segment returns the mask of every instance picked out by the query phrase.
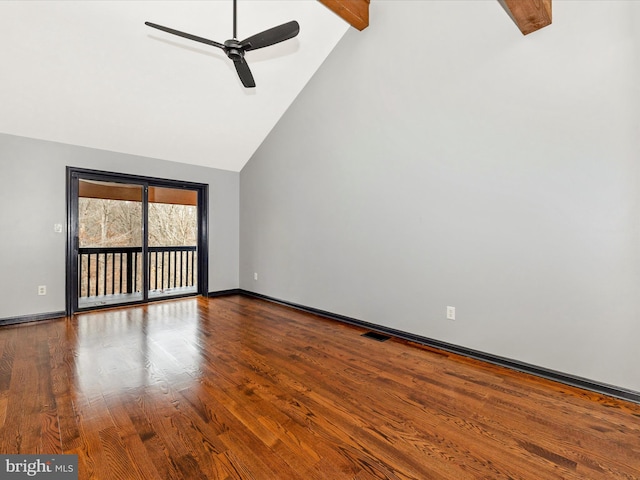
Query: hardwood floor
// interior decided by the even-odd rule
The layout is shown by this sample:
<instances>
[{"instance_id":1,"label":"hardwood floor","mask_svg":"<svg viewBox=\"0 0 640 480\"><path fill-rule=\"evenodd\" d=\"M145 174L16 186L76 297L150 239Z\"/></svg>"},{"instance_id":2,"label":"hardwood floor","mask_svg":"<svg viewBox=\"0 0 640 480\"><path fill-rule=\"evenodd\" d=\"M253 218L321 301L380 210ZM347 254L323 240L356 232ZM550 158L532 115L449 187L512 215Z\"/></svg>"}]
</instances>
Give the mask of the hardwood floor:
<instances>
[{"instance_id":1,"label":"hardwood floor","mask_svg":"<svg viewBox=\"0 0 640 480\"><path fill-rule=\"evenodd\" d=\"M0 328L0 453L78 454L80 479L420 479L640 479L640 406L394 339L382 343L359 336L365 331L261 300L237 296L212 299L194 298L85 314L61 320Z\"/></svg>"}]
</instances>

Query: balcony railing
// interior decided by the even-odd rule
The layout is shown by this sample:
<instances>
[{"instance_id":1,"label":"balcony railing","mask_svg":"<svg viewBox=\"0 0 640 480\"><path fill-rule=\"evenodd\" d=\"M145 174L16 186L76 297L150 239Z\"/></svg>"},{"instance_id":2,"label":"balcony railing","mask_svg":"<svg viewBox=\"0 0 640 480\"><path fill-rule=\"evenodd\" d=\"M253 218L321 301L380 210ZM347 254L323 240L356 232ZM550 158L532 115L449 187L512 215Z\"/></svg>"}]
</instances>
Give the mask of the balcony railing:
<instances>
[{"instance_id":1,"label":"balcony railing","mask_svg":"<svg viewBox=\"0 0 640 480\"><path fill-rule=\"evenodd\" d=\"M99 248L79 248L78 263L79 287L79 297L104 296L108 295L129 294L141 291L142 287L141 269L142 247L101 247ZM197 252L196 246L166 246L164 247L148 247L148 268L149 290L156 291L182 287L192 287L196 285L197 279Z\"/></svg>"},{"instance_id":2,"label":"balcony railing","mask_svg":"<svg viewBox=\"0 0 640 480\"><path fill-rule=\"evenodd\" d=\"M197 281L197 275L196 270L197 266L195 246L169 246L165 247L148 247L149 259L149 274L150 290L163 290L167 288L174 288L195 286Z\"/></svg>"}]
</instances>

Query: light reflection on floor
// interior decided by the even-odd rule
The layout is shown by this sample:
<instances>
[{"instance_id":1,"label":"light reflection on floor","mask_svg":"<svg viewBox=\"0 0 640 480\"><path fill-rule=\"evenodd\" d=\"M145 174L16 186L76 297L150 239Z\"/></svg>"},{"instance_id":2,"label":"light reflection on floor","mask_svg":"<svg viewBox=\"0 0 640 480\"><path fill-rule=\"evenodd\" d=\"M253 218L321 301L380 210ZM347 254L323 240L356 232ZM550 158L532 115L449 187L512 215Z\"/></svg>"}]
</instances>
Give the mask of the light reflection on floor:
<instances>
[{"instance_id":1,"label":"light reflection on floor","mask_svg":"<svg viewBox=\"0 0 640 480\"><path fill-rule=\"evenodd\" d=\"M75 320L77 324L77 346L75 362L75 383L77 388L89 398L99 394L110 395L141 388L160 387L164 384L183 383L198 377L202 360L202 354L199 348L199 323L197 298L157 303L139 307L130 307L125 310L112 310L78 314Z\"/></svg>"}]
</instances>

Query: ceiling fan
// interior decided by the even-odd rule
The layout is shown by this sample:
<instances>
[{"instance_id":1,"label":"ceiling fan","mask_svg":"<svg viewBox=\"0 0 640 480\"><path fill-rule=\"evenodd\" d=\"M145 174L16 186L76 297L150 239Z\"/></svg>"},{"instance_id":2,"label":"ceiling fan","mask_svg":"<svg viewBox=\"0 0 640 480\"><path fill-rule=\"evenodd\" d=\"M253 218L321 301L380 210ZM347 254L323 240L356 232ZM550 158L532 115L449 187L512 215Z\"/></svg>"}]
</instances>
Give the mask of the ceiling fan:
<instances>
[{"instance_id":1,"label":"ceiling fan","mask_svg":"<svg viewBox=\"0 0 640 480\"><path fill-rule=\"evenodd\" d=\"M295 37L299 32L299 25L297 21L291 21L256 34L241 41L237 40L237 0L233 0L233 38L221 43L163 26L149 22L145 22L145 25L176 35L205 44L214 46L222 49L233 62L239 77L245 87L250 88L255 87L255 81L248 65L244 58L245 52L258 49L276 44Z\"/></svg>"}]
</instances>

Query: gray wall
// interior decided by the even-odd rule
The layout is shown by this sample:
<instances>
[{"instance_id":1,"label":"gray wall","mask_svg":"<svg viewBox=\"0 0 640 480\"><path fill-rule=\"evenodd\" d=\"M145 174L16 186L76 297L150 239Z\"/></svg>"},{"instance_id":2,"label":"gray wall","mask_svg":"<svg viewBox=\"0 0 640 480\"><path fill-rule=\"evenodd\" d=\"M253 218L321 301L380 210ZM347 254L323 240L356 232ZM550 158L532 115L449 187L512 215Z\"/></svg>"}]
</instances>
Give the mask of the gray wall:
<instances>
[{"instance_id":1,"label":"gray wall","mask_svg":"<svg viewBox=\"0 0 640 480\"><path fill-rule=\"evenodd\" d=\"M640 121L638 43L632 24L640 18L636 2L594 1L554 2L554 25L524 38L496 1L371 1L371 27L363 32L349 31L240 174L240 288L640 392L640 195L638 126ZM457 320L445 320L446 305L456 306Z\"/></svg>"},{"instance_id":2,"label":"gray wall","mask_svg":"<svg viewBox=\"0 0 640 480\"><path fill-rule=\"evenodd\" d=\"M66 224L66 166L76 167L205 183L209 185L209 291L238 288L239 173L193 166L124 154L0 134L0 273L0 318L65 311L65 268L66 234L54 233L54 223ZM37 285L47 285L47 296L37 296Z\"/></svg>"}]
</instances>

